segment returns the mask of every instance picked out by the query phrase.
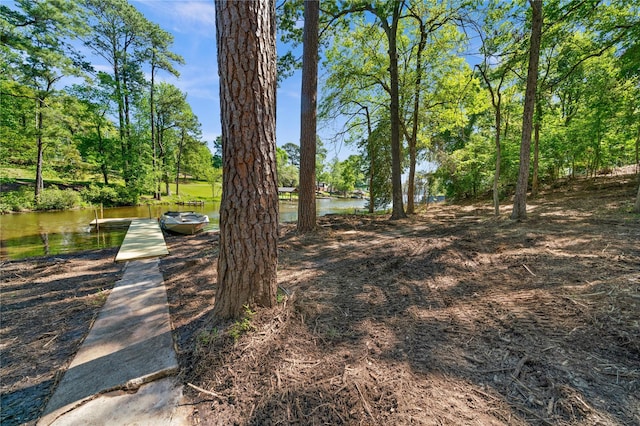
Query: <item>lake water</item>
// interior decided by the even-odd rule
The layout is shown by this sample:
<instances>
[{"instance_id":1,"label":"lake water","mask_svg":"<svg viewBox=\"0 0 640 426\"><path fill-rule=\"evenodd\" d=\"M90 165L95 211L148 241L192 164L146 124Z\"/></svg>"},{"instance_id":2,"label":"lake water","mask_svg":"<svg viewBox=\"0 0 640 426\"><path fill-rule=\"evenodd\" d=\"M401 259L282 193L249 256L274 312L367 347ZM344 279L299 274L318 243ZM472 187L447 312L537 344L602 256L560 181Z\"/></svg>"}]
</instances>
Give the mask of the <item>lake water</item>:
<instances>
[{"instance_id":1,"label":"lake water","mask_svg":"<svg viewBox=\"0 0 640 426\"><path fill-rule=\"evenodd\" d=\"M103 230L95 231L88 225L96 216L96 211L91 209L56 212L38 212L0 215L0 260L71 253L77 251L120 246L127 229ZM205 206L179 206L175 205L104 208L103 218L148 217L159 217L167 210L195 211L209 215L210 223L206 229L217 229L219 225L219 203L205 203ZM366 201L358 199L317 199L317 212L319 216L331 213L352 213L356 210L364 210ZM280 222L297 221L297 201L280 201Z\"/></svg>"}]
</instances>

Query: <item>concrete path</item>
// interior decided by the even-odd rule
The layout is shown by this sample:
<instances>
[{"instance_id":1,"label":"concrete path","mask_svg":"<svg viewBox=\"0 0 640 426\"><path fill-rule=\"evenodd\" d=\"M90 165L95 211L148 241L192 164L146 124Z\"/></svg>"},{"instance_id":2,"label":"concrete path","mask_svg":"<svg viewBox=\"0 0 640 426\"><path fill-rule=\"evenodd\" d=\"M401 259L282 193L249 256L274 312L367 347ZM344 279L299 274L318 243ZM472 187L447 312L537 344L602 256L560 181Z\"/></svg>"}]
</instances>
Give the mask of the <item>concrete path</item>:
<instances>
[{"instance_id":1,"label":"concrete path","mask_svg":"<svg viewBox=\"0 0 640 426\"><path fill-rule=\"evenodd\" d=\"M127 265L122 280L116 284L89 333L51 398L38 425L184 425L188 424L186 411L178 407L182 397L182 388L171 376L179 369L174 348L165 286L156 259L130 261Z\"/></svg>"}]
</instances>

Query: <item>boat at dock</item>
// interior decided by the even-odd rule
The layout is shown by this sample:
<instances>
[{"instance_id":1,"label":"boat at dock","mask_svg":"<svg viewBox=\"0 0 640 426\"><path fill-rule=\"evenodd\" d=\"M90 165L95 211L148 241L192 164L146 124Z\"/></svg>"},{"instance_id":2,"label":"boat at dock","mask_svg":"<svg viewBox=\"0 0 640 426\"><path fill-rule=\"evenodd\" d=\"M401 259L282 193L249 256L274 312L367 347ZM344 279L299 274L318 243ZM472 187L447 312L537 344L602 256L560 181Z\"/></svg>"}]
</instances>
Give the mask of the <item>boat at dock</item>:
<instances>
[{"instance_id":1,"label":"boat at dock","mask_svg":"<svg viewBox=\"0 0 640 426\"><path fill-rule=\"evenodd\" d=\"M165 213L164 213L160 219L160 225L163 230L187 235L196 233L202 230L209 222L209 217L206 215L194 212L174 212L170 211Z\"/></svg>"}]
</instances>

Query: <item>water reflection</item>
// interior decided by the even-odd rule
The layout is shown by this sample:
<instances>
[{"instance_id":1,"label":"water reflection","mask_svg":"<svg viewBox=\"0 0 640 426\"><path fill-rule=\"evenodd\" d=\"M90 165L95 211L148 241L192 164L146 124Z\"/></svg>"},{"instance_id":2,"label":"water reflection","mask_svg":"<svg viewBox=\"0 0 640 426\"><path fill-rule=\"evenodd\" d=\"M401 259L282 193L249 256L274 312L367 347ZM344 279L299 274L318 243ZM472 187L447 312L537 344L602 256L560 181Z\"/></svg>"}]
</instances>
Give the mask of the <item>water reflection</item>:
<instances>
[{"instance_id":1,"label":"water reflection","mask_svg":"<svg viewBox=\"0 0 640 426\"><path fill-rule=\"evenodd\" d=\"M159 217L167 210L196 211L210 216L210 223L206 229L217 229L219 225L219 203L206 203L202 206L186 206L170 205L106 208L102 211L90 209L55 212L40 212L0 215L0 260L40 256L48 256L92 249L115 247L120 245L126 233L126 229L92 230L89 224L97 215L107 218L142 217ZM363 211L365 204L365 200L345 199L318 199L317 204L317 212L319 216L331 213L352 213L356 210ZM280 204L280 222L289 222L297 220L297 202L283 201Z\"/></svg>"}]
</instances>

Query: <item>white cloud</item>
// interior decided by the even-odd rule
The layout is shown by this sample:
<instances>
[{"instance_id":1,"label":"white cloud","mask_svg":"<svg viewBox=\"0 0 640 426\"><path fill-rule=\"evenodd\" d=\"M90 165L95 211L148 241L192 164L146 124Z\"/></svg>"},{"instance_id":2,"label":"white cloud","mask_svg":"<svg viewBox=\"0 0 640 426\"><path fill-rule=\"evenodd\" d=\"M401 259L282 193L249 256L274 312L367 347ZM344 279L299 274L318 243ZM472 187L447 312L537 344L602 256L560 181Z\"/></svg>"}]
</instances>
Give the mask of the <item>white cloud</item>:
<instances>
[{"instance_id":1,"label":"white cloud","mask_svg":"<svg viewBox=\"0 0 640 426\"><path fill-rule=\"evenodd\" d=\"M212 26L215 25L215 10L214 3L210 1L205 2L172 2L175 12L184 19L199 23L203 25L208 25Z\"/></svg>"},{"instance_id":2,"label":"white cloud","mask_svg":"<svg viewBox=\"0 0 640 426\"><path fill-rule=\"evenodd\" d=\"M215 6L213 1L163 0L135 0L133 4L142 5L152 14L163 18L172 24L170 30L179 33L198 33L215 34L214 30L215 20Z\"/></svg>"},{"instance_id":3,"label":"white cloud","mask_svg":"<svg viewBox=\"0 0 640 426\"><path fill-rule=\"evenodd\" d=\"M105 64L92 64L93 69L97 72L104 72L110 74L113 72L113 68L111 65Z\"/></svg>"},{"instance_id":4,"label":"white cloud","mask_svg":"<svg viewBox=\"0 0 640 426\"><path fill-rule=\"evenodd\" d=\"M294 90L282 90L278 89L278 94L293 99L300 100L301 98L301 94L299 90L298 91Z\"/></svg>"},{"instance_id":5,"label":"white cloud","mask_svg":"<svg viewBox=\"0 0 640 426\"><path fill-rule=\"evenodd\" d=\"M217 137L221 135L222 134L218 131L208 131L210 132L203 131L202 134L202 140L203 140L209 143L209 146L210 150L213 150L213 143Z\"/></svg>"},{"instance_id":6,"label":"white cloud","mask_svg":"<svg viewBox=\"0 0 640 426\"><path fill-rule=\"evenodd\" d=\"M183 72L179 79L165 74L158 77L158 81L163 81L171 84L177 87L183 92L188 94L189 98L196 98L212 100L218 100L219 80L216 70L203 70L193 67L186 70L189 72Z\"/></svg>"}]
</instances>

